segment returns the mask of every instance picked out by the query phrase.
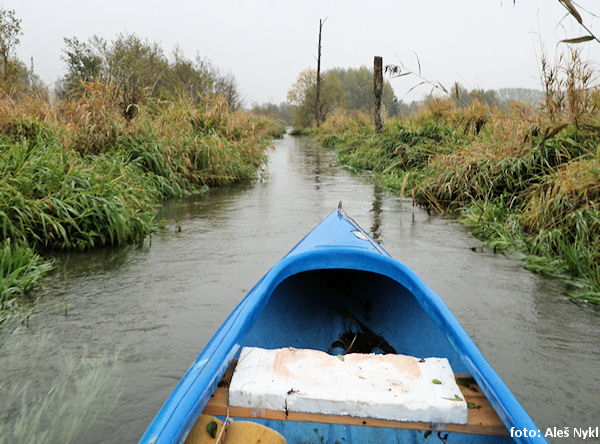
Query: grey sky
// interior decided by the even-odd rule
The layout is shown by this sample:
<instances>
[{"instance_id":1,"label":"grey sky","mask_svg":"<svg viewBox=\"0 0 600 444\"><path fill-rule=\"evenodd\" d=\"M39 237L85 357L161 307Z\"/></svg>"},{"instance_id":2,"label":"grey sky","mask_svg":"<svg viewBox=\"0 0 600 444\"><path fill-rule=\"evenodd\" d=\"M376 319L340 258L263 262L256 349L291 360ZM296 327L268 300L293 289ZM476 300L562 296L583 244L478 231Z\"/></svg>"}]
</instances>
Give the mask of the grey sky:
<instances>
[{"instance_id":1,"label":"grey sky","mask_svg":"<svg viewBox=\"0 0 600 444\"><path fill-rule=\"evenodd\" d=\"M64 37L76 36L83 41L94 34L110 39L122 32L133 33L159 43L168 52L178 43L188 57L194 57L197 53L210 59L225 72L235 76L246 102L285 101L286 92L301 70L315 65L318 19L327 17L323 35L323 68L370 66L374 55L384 56L384 64L402 62L416 70L417 64L413 51L419 55L424 77L449 85L456 79L468 88L539 87L539 68L540 37L549 55L554 56L556 42L562 38L583 35L572 19L567 18L557 25L566 13L556 0L517 0L516 5L510 0L355 1L309 0L293 2L270 0L245 1L143 0L0 0L0 5L13 10L22 21L24 34L17 54L27 65L33 56L36 72L47 82L52 82L64 73L64 65L60 58ZM409 100L428 93L426 88L405 97L405 93L417 82L406 77L391 81L400 99ZM592 42L583 46L585 55L596 61L600 58L600 44ZM598 0L580 0L578 4L600 14ZM584 19L597 30L594 21L600 20L584 13Z\"/></svg>"}]
</instances>

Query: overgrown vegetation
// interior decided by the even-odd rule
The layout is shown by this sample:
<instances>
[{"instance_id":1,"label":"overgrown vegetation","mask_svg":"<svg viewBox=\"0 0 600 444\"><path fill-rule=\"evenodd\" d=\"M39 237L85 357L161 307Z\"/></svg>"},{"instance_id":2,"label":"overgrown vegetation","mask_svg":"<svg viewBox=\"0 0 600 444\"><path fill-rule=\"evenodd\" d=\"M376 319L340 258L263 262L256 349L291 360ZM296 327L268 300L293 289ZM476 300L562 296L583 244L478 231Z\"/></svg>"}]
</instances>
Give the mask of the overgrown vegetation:
<instances>
[{"instance_id":1,"label":"overgrown vegetation","mask_svg":"<svg viewBox=\"0 0 600 444\"><path fill-rule=\"evenodd\" d=\"M281 132L271 120L241 112L230 112L225 105L216 102L209 108L200 109L186 100L156 102L151 101L139 106L139 114L131 121L124 117L104 84L85 84L85 93L77 100L51 105L31 98L17 105L8 98L0 101L1 114L0 125L0 231L2 238L10 242L3 251L18 255L17 249L84 249L140 242L157 227L154 222L156 206L161 199L201 192L207 188L252 180L264 159L264 150L271 137ZM3 312L16 296L26 291L40 279L31 280L30 273L23 273L23 283L16 280L10 291L3 289L0 300ZM13 269L7 266L0 273L14 275Z\"/></svg>"},{"instance_id":2,"label":"overgrown vegetation","mask_svg":"<svg viewBox=\"0 0 600 444\"><path fill-rule=\"evenodd\" d=\"M265 150L272 137L283 135L284 125L267 117L240 111L238 95L233 80L222 76L206 61L191 62L176 51L170 61L159 46L133 36L120 36L112 43L95 38L86 44L74 39L66 39L65 59L68 68L57 99L51 99L47 91L40 92L20 77L10 77L11 67L19 66L13 55L13 48L20 31L20 22L14 18L14 12L0 9L0 19L12 26L12 46L2 54L5 83L0 83L0 324L31 289L40 284L51 265L39 255L49 249L67 250L117 246L140 242L157 228L154 218L159 200L204 192L207 188L252 180L265 158Z\"/></svg>"},{"instance_id":3,"label":"overgrown vegetation","mask_svg":"<svg viewBox=\"0 0 600 444\"><path fill-rule=\"evenodd\" d=\"M538 107L518 102L507 108L491 107L481 95L469 93L469 102L461 106L456 100L460 97L433 98L410 117L388 121L382 134L376 134L367 116L351 116L342 112L332 115L313 135L324 144L338 149L340 163L356 168L373 171L382 183L403 195L412 195L416 201L434 211L456 215L495 250L516 250L524 253L528 268L564 278L575 287L572 296L600 304L600 114L600 91L596 88L594 67L582 60L579 51L571 50L550 64L545 56L542 62L543 101Z\"/></svg>"}]
</instances>

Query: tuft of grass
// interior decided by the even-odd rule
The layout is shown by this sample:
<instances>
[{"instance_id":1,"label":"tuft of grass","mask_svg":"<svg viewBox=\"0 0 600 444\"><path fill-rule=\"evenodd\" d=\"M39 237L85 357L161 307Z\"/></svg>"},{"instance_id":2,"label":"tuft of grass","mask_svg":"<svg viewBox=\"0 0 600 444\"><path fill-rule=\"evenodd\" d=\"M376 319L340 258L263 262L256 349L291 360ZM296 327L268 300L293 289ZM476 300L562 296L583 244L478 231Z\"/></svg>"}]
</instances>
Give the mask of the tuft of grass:
<instances>
[{"instance_id":1,"label":"tuft of grass","mask_svg":"<svg viewBox=\"0 0 600 444\"><path fill-rule=\"evenodd\" d=\"M57 145L45 145L36 140L11 143L5 140L0 142L0 232L4 238L11 238L23 245L29 245L40 248L63 249L83 249L106 246L117 246L132 242L140 241L154 229L153 222L155 193L140 177L140 171L131 164L127 164L120 155L103 155L84 160L78 153L67 151Z\"/></svg>"},{"instance_id":2,"label":"tuft of grass","mask_svg":"<svg viewBox=\"0 0 600 444\"><path fill-rule=\"evenodd\" d=\"M0 324L7 320L16 311L15 309L26 295L33 289L42 284L46 273L52 268L52 262L44 259L34 252L33 248L14 245L10 238L0 241Z\"/></svg>"},{"instance_id":3,"label":"tuft of grass","mask_svg":"<svg viewBox=\"0 0 600 444\"><path fill-rule=\"evenodd\" d=\"M290 130L290 135L294 136L298 136L309 135L310 133L310 131L308 129L299 127L293 127L291 131Z\"/></svg>"}]
</instances>

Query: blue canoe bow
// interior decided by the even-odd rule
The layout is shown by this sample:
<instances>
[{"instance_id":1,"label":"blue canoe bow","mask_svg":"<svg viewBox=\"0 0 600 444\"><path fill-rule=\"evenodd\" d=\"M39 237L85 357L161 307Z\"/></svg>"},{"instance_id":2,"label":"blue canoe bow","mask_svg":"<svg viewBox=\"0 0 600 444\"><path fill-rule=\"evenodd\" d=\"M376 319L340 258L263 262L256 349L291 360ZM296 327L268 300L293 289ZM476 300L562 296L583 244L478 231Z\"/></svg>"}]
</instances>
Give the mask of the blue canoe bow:
<instances>
[{"instance_id":1,"label":"blue canoe bow","mask_svg":"<svg viewBox=\"0 0 600 444\"><path fill-rule=\"evenodd\" d=\"M189 369L162 407L139 442L145 444L182 443L207 404L229 365L239 354L242 346L253 346L267 348L294 347L331 351L332 342L341 332L343 319L336 319L330 307L346 304L357 313L366 299L359 294L368 292L369 325L386 339L400 353L415 356L440 356L448 358L454 372L471 374L506 428L505 436L482 435L467 433L450 433L449 442L503 443L508 442L531 443L547 442L540 430L484 357L443 301L408 267L394 259L348 216L339 207L308 234L256 284L228 317ZM306 440L309 434L326 442L366 443L425 442L426 434L415 430L264 420L259 422L273 428L286 437L289 443ZM520 436L509 437L510 430L518 431ZM350 280L354 283L351 291L345 288ZM321 294L319 288L329 285Z\"/></svg>"}]
</instances>

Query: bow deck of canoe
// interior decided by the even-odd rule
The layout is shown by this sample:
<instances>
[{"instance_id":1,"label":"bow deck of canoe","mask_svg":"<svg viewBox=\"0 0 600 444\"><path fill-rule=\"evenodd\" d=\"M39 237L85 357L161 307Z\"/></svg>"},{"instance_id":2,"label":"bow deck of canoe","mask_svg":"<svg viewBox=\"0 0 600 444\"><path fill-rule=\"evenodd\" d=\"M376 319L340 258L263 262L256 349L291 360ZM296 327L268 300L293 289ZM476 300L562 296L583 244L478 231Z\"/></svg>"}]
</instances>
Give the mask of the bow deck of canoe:
<instances>
[{"instance_id":1,"label":"bow deck of canoe","mask_svg":"<svg viewBox=\"0 0 600 444\"><path fill-rule=\"evenodd\" d=\"M322 442L357 443L387 443L424 442L430 431L448 433L447 442L468 443L545 442L544 438L512 438L507 434L511 427L537 429L536 425L480 352L445 304L413 271L391 257L339 208L317 226L262 278L233 311L201 353L160 410L140 442L153 444L184 442L199 417L205 422L207 414L224 418L248 418L278 432L290 443ZM348 362L384 362L391 359L409 362L413 370L398 369L415 377L397 395L405 400L396 404L376 378L372 390L355 390L364 382L357 379L348 386L346 374L330 381L346 381L346 386L328 386L323 397L314 388L314 380L328 381L327 376L346 368L335 357ZM259 382L269 369L262 363L248 369L248 350L257 350L267 356L280 350L298 350L323 362L323 374L298 371L289 390L276 392L278 374L286 378L293 365L282 372L281 365L276 365L272 380ZM437 362L449 372L444 379L428 373L429 362ZM300 388L295 384L308 384L303 389L313 394L288 404L288 398ZM438 399L422 402L421 395L438 394ZM436 421L440 418L464 418L460 421ZM242 383L234 387L237 375ZM378 414L369 416L364 411Z\"/></svg>"}]
</instances>

